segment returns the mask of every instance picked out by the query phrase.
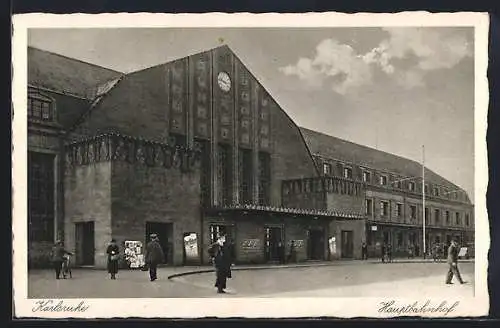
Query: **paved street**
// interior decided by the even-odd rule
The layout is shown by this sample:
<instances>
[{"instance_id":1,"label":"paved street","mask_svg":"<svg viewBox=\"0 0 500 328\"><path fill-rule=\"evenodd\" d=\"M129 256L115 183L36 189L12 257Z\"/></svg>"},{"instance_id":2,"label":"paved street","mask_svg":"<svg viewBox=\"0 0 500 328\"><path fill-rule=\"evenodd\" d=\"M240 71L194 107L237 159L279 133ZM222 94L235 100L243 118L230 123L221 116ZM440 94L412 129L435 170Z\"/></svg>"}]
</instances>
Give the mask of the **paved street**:
<instances>
[{"instance_id":1,"label":"paved street","mask_svg":"<svg viewBox=\"0 0 500 328\"><path fill-rule=\"evenodd\" d=\"M73 279L55 280L52 272L47 270L30 272L29 276L28 293L30 298L98 298L102 297L121 298L145 297L149 298L164 297L325 297L394 296L421 297L441 295L460 297L472 296L474 283L473 278L474 263L460 263L459 267L464 279L470 283L463 285L457 284L445 285L444 281L447 268L447 263L397 263L385 264L369 262L353 261L312 267L276 268L261 270L234 270L233 278L228 281L228 295L216 295L213 287L214 273L201 273L166 279L170 275L210 268L159 268L159 281L149 282L147 272L121 270L116 281L110 280L105 271L93 270L74 270Z\"/></svg>"}]
</instances>

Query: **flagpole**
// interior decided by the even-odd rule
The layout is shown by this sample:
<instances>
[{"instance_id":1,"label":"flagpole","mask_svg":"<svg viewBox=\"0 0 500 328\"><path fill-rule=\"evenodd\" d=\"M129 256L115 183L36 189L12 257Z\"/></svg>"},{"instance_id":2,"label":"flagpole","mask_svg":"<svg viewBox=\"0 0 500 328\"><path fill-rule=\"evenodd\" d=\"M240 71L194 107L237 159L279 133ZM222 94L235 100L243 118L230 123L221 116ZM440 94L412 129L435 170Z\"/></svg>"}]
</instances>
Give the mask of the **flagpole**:
<instances>
[{"instance_id":1,"label":"flagpole","mask_svg":"<svg viewBox=\"0 0 500 328\"><path fill-rule=\"evenodd\" d=\"M425 218L426 220L425 213L425 162L425 147L426 146L422 145L422 198L423 210L422 214L423 236L423 256L425 260L426 254L426 225Z\"/></svg>"}]
</instances>

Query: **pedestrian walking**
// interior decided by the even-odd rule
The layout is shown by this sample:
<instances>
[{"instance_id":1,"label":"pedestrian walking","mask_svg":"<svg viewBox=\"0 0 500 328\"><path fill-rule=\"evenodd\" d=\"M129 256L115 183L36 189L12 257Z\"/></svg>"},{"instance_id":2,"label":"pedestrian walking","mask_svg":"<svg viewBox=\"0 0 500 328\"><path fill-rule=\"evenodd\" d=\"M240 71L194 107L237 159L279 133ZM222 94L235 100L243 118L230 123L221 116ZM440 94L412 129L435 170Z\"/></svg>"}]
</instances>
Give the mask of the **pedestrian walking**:
<instances>
[{"instance_id":1,"label":"pedestrian walking","mask_svg":"<svg viewBox=\"0 0 500 328\"><path fill-rule=\"evenodd\" d=\"M217 293L226 293L225 290L227 287L227 279L232 278L231 267L234 259L231 249L230 243L226 241L226 236L221 236L216 243L212 245L209 249L209 253L212 259L212 261L215 267L216 278L215 285L217 289Z\"/></svg>"},{"instance_id":2,"label":"pedestrian walking","mask_svg":"<svg viewBox=\"0 0 500 328\"><path fill-rule=\"evenodd\" d=\"M454 276L455 276L458 281L462 284L466 283L462 278L459 271L458 266L458 255L459 251L457 242L454 240L452 240L450 246L448 247L448 251L447 262L449 267L446 278L446 284L452 284L453 275Z\"/></svg>"},{"instance_id":3,"label":"pedestrian walking","mask_svg":"<svg viewBox=\"0 0 500 328\"><path fill-rule=\"evenodd\" d=\"M116 279L116 274L118 273L119 255L119 248L117 244L115 239L112 239L109 244L107 248L106 252L108 256L107 267L111 279L114 280Z\"/></svg>"},{"instance_id":4,"label":"pedestrian walking","mask_svg":"<svg viewBox=\"0 0 500 328\"><path fill-rule=\"evenodd\" d=\"M51 255L52 261L56 276L56 279L60 279L60 275L62 270L63 263L65 260L65 256L68 255L72 255L72 253L66 250L65 249L63 244L61 240L57 240L52 249L52 253Z\"/></svg>"},{"instance_id":5,"label":"pedestrian walking","mask_svg":"<svg viewBox=\"0 0 500 328\"><path fill-rule=\"evenodd\" d=\"M150 281L154 281L157 280L157 266L164 261L165 256L159 241L157 234L150 234L151 241L146 245L146 251L145 258L146 264L149 268Z\"/></svg>"},{"instance_id":6,"label":"pedestrian walking","mask_svg":"<svg viewBox=\"0 0 500 328\"><path fill-rule=\"evenodd\" d=\"M364 242L363 241L361 249L362 253L362 260L366 260L368 259L368 255L367 244Z\"/></svg>"}]
</instances>

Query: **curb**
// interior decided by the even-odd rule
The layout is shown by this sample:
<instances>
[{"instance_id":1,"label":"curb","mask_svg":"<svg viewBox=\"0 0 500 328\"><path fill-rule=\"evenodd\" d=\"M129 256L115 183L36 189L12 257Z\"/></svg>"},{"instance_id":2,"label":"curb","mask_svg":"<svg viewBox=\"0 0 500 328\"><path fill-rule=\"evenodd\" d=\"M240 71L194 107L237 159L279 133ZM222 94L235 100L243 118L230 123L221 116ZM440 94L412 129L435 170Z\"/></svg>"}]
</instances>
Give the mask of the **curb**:
<instances>
[{"instance_id":1,"label":"curb","mask_svg":"<svg viewBox=\"0 0 500 328\"><path fill-rule=\"evenodd\" d=\"M397 264L420 263L431 263L442 264L447 262L445 261L439 261L435 262L430 260L418 260L416 261L396 261L389 263L382 263L381 261L353 262L339 261L328 263L322 263L300 264L294 265L272 266L264 266L242 267L237 267L230 269L233 271L249 271L253 270L256 271L260 270L281 269L303 268L318 267L334 266L341 265L346 263L355 264ZM168 276L167 279L171 280L172 279L184 276L207 273L211 273L215 272L215 269L201 269L195 270L182 272L174 274ZM461 261L461 263L474 263L474 261Z\"/></svg>"},{"instance_id":2,"label":"curb","mask_svg":"<svg viewBox=\"0 0 500 328\"><path fill-rule=\"evenodd\" d=\"M261 270L280 269L303 268L311 267L332 266L338 265L338 263L335 262L331 263L317 263L311 264L295 265L273 266L264 266L242 267L235 267L230 270L234 271L252 271L250 270L256 271ZM168 279L171 279L179 277L198 274L215 272L215 269L204 269L202 270L197 270L189 271L178 273L168 276Z\"/></svg>"}]
</instances>

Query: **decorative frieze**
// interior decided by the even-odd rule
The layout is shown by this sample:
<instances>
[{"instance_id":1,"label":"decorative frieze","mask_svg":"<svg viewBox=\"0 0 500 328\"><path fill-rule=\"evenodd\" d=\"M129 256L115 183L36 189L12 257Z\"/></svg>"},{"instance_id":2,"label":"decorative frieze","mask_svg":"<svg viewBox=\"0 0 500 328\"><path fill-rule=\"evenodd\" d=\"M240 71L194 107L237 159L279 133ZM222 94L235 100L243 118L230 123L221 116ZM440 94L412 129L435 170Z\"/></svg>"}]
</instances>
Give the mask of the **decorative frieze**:
<instances>
[{"instance_id":1,"label":"decorative frieze","mask_svg":"<svg viewBox=\"0 0 500 328\"><path fill-rule=\"evenodd\" d=\"M323 193L323 192L349 195L356 196L361 196L364 188L362 183L346 179L335 177L322 177L318 178L314 178L291 180L286 180L282 182L282 191L283 195L296 194L319 193Z\"/></svg>"},{"instance_id":2,"label":"decorative frieze","mask_svg":"<svg viewBox=\"0 0 500 328\"><path fill-rule=\"evenodd\" d=\"M115 134L107 134L79 141L66 145L65 150L65 166L67 170L77 166L83 166L101 162L112 161L118 161L127 162L138 166L161 167L168 169L172 168L179 169L185 173L200 167L201 153L201 146L196 143L192 149L161 143Z\"/></svg>"}]
</instances>

